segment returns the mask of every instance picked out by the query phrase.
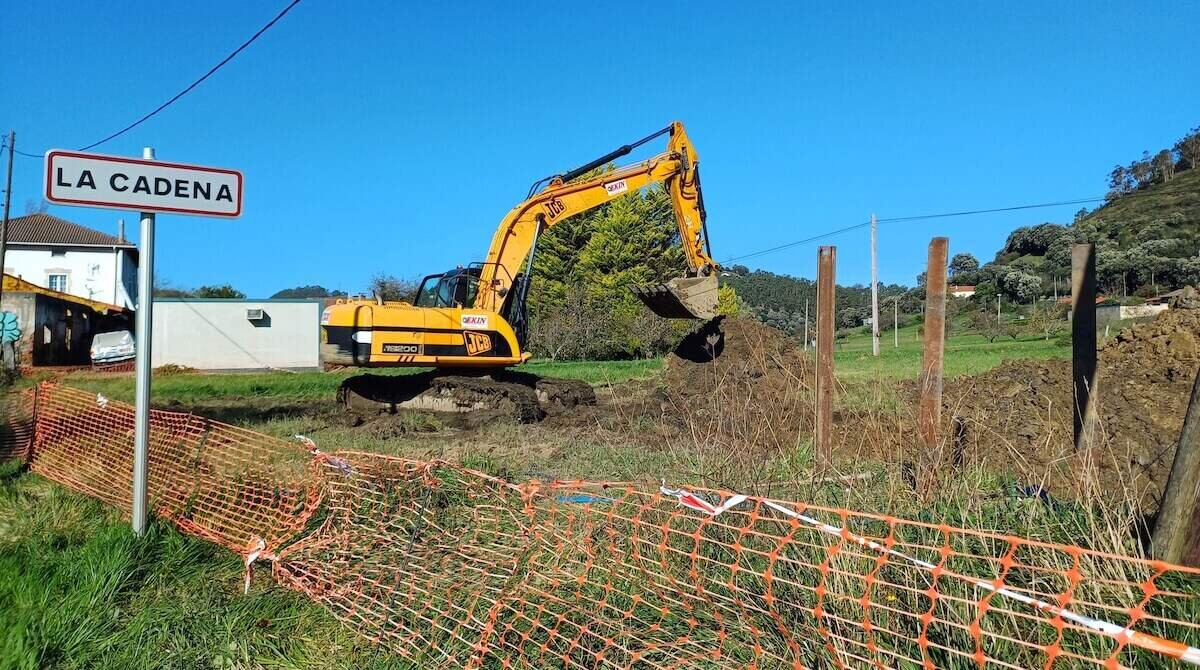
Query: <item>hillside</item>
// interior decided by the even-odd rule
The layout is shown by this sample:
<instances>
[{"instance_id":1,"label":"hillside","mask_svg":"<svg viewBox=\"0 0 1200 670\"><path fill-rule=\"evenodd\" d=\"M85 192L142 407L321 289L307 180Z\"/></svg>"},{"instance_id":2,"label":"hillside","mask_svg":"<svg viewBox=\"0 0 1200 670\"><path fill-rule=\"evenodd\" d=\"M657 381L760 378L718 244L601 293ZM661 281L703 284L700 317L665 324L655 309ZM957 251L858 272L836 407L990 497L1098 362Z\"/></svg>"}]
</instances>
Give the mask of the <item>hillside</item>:
<instances>
[{"instance_id":1,"label":"hillside","mask_svg":"<svg viewBox=\"0 0 1200 670\"><path fill-rule=\"evenodd\" d=\"M1109 239L1117 240L1123 248L1135 245L1138 231L1159 221L1167 222L1170 228L1167 232L1173 237L1185 237L1192 240L1200 239L1200 170L1188 170L1178 174L1168 182L1152 186L1145 190L1124 196L1087 215L1080 223L1093 225Z\"/></svg>"},{"instance_id":2,"label":"hillside","mask_svg":"<svg viewBox=\"0 0 1200 670\"><path fill-rule=\"evenodd\" d=\"M1123 195L1067 225L1047 223L1015 229L993 261L967 276L955 278L962 283L979 283L981 295L999 293L1022 302L1052 294L1056 277L1061 288L1070 277L1070 249L1074 243L1091 242L1097 244L1097 272L1101 291L1115 296L1134 295L1148 296L1200 282L1200 170L1189 169L1178 173L1170 180Z\"/></svg>"}]
</instances>

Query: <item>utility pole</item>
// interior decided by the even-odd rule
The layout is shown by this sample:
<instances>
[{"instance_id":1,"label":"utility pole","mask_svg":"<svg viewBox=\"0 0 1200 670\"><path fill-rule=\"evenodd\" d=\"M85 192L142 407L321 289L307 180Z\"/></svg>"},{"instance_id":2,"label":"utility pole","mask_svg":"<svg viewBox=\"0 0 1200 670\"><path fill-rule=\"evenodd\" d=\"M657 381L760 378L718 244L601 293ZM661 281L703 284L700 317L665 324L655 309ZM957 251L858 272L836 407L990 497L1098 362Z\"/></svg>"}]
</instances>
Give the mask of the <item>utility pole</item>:
<instances>
[{"instance_id":1,"label":"utility pole","mask_svg":"<svg viewBox=\"0 0 1200 670\"><path fill-rule=\"evenodd\" d=\"M15 131L10 131L7 144L8 152L7 174L5 191L3 220L0 224L0 277L3 273L7 242L8 226L10 215L11 192L12 187L13 158L15 151ZM2 300L3 292L3 285L2 278L0 278L0 300Z\"/></svg>"},{"instance_id":2,"label":"utility pole","mask_svg":"<svg viewBox=\"0 0 1200 670\"><path fill-rule=\"evenodd\" d=\"M880 353L880 339L877 267L877 221L876 216L873 212L871 216L870 236L871 280L872 312L872 348L873 356L878 357Z\"/></svg>"},{"instance_id":3,"label":"utility pole","mask_svg":"<svg viewBox=\"0 0 1200 670\"><path fill-rule=\"evenodd\" d=\"M807 352L809 345L809 299L806 298L805 304L804 321L804 344L803 349Z\"/></svg>"},{"instance_id":4,"label":"utility pole","mask_svg":"<svg viewBox=\"0 0 1200 670\"><path fill-rule=\"evenodd\" d=\"M1001 317L1001 298L999 294L997 296L997 320L999 324Z\"/></svg>"},{"instance_id":5,"label":"utility pole","mask_svg":"<svg viewBox=\"0 0 1200 670\"><path fill-rule=\"evenodd\" d=\"M894 313L894 348L898 348L898 300L899 296L895 296L893 299Z\"/></svg>"}]
</instances>

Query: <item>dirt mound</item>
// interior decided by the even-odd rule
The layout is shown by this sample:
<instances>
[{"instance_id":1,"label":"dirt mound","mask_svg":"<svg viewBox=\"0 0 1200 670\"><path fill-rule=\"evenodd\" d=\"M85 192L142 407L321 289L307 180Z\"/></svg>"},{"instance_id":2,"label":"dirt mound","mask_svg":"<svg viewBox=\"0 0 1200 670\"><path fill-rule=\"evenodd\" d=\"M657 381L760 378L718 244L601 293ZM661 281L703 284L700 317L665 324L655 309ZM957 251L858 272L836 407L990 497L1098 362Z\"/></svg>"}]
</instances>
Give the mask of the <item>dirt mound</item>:
<instances>
[{"instance_id":1,"label":"dirt mound","mask_svg":"<svg viewBox=\"0 0 1200 670\"><path fill-rule=\"evenodd\" d=\"M1100 349L1097 409L1103 448L1093 455L1101 486L1113 495L1125 495L1153 507L1167 475L1197 369L1200 334L1200 310L1168 310L1153 321L1124 330ZM947 413L967 419L967 448L977 458L1010 468L1031 484L1042 484L1054 494L1077 494L1088 455L1074 452L1070 360L1008 362L980 376L948 380L943 397Z\"/></svg>"},{"instance_id":2,"label":"dirt mound","mask_svg":"<svg viewBox=\"0 0 1200 670\"><path fill-rule=\"evenodd\" d=\"M793 446L801 429L812 424L812 364L799 348L799 343L778 330L750 318L719 317L704 324L684 338L674 352L667 357L660 400L678 420L689 422L692 433L708 445L723 443L727 446L758 444L774 447Z\"/></svg>"}]
</instances>

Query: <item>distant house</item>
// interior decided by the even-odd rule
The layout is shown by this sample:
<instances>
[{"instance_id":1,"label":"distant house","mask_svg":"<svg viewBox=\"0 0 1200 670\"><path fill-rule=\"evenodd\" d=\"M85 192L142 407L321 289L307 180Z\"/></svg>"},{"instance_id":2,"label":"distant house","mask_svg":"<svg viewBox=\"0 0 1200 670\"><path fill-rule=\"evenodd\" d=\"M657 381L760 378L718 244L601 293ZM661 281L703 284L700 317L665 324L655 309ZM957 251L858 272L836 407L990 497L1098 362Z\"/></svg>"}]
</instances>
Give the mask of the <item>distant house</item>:
<instances>
[{"instance_id":1,"label":"distant house","mask_svg":"<svg viewBox=\"0 0 1200 670\"><path fill-rule=\"evenodd\" d=\"M1179 289L1164 293L1147 299L1145 304L1169 304L1172 299L1182 296L1189 289L1185 288Z\"/></svg>"},{"instance_id":2,"label":"distant house","mask_svg":"<svg viewBox=\"0 0 1200 670\"><path fill-rule=\"evenodd\" d=\"M977 288L973 285L952 285L949 286L949 291L952 296L960 298L969 298L974 296Z\"/></svg>"},{"instance_id":3,"label":"distant house","mask_svg":"<svg viewBox=\"0 0 1200 670\"><path fill-rule=\"evenodd\" d=\"M135 309L137 300L136 279L138 263L138 248L124 238L123 222L116 237L43 213L12 218L9 223L4 273L53 291L127 309Z\"/></svg>"}]
</instances>

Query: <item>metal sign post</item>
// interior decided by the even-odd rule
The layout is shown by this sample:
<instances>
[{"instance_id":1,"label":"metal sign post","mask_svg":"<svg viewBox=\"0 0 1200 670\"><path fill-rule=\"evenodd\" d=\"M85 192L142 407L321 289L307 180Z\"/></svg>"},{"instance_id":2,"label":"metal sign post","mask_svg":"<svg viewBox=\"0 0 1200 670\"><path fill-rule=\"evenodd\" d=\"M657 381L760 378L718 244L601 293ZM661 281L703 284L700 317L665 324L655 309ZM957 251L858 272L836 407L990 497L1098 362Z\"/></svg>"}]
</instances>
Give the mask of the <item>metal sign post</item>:
<instances>
[{"instance_id":1,"label":"metal sign post","mask_svg":"<svg viewBox=\"0 0 1200 670\"><path fill-rule=\"evenodd\" d=\"M150 405L152 364L154 239L156 212L163 212L237 219L242 214L243 174L237 170L156 161L153 148L145 147L141 159L59 150L47 151L45 165L45 198L55 204L140 211L141 229L138 280L138 305L135 317L136 355L135 423L131 517L133 531L140 536L146 531L148 514L147 502L150 434Z\"/></svg>"},{"instance_id":2,"label":"metal sign post","mask_svg":"<svg viewBox=\"0 0 1200 670\"><path fill-rule=\"evenodd\" d=\"M142 211L141 216L138 282L138 302L135 331L136 348L135 423L131 521L134 534L143 535L147 524L147 484L149 449L151 377L152 311L153 301L153 272L155 213ZM153 147L145 147L142 158L150 160L155 159Z\"/></svg>"}]
</instances>

